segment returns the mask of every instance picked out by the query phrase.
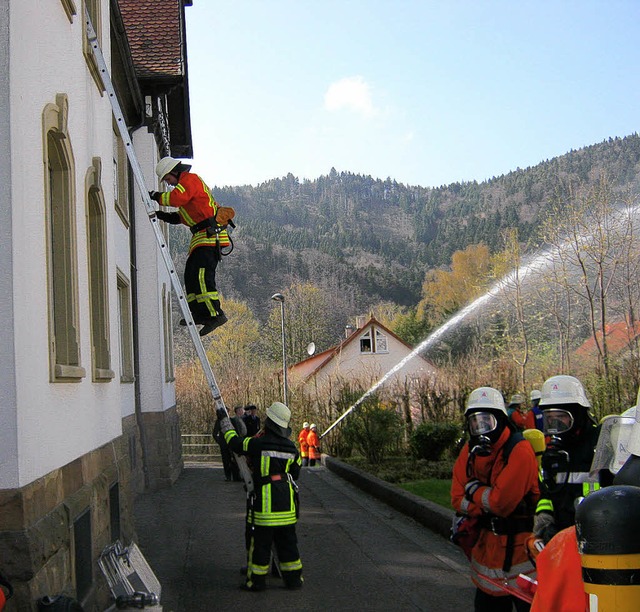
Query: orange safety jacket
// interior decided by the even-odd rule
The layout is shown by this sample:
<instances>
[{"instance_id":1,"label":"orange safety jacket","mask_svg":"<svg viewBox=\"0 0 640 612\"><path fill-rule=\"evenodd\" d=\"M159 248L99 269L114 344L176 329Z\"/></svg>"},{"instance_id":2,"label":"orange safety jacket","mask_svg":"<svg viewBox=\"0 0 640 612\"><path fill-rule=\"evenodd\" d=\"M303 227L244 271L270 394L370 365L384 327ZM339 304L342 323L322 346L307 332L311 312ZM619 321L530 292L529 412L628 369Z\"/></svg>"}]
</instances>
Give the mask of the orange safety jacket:
<instances>
[{"instance_id":1,"label":"orange safety jacket","mask_svg":"<svg viewBox=\"0 0 640 612\"><path fill-rule=\"evenodd\" d=\"M317 460L321 459L320 446L319 438L316 431L310 430L307 436L306 442L307 440L309 454L309 458Z\"/></svg>"},{"instance_id":2,"label":"orange safety jacket","mask_svg":"<svg viewBox=\"0 0 640 612\"><path fill-rule=\"evenodd\" d=\"M208 187L197 174L188 172L181 172L179 182L172 191L162 192L160 202L162 206L177 207L182 223L190 227L215 216L218 210L218 206ZM189 249L190 255L195 248L203 246L220 247L227 247L231 244L226 228L215 235L208 237L206 227L195 233L192 238Z\"/></svg>"},{"instance_id":3,"label":"orange safety jacket","mask_svg":"<svg viewBox=\"0 0 640 612\"><path fill-rule=\"evenodd\" d=\"M512 432L507 426L487 457L475 456L469 462L469 445L464 446L454 465L451 492L452 505L457 513L475 517L482 517L479 537L471 552L472 579L475 585L483 591L494 596L506 596L507 592L482 577L502 581L507 580L514 589L516 579L520 573L531 576L536 572L528 558L525 543L531 532L535 507L539 494L537 461L532 447L526 440L513 445L506 463L502 451ZM465 496L465 485L472 479L478 479L483 485L477 488L470 502ZM505 561L508 555L508 530L515 532L512 536L510 567L505 571Z\"/></svg>"},{"instance_id":4,"label":"orange safety jacket","mask_svg":"<svg viewBox=\"0 0 640 612\"><path fill-rule=\"evenodd\" d=\"M304 427L300 432L298 436L298 441L300 448L301 458L305 458L309 456L309 447L307 441L307 437L310 430Z\"/></svg>"},{"instance_id":5,"label":"orange safety jacket","mask_svg":"<svg viewBox=\"0 0 640 612\"><path fill-rule=\"evenodd\" d=\"M589 610L589 600L584 588L581 560L578 548L575 526L571 526L557 533L548 543L536 558L538 586L532 602L531 612L546 612L550 610L556 610L564 612L584 612Z\"/></svg>"}]
</instances>

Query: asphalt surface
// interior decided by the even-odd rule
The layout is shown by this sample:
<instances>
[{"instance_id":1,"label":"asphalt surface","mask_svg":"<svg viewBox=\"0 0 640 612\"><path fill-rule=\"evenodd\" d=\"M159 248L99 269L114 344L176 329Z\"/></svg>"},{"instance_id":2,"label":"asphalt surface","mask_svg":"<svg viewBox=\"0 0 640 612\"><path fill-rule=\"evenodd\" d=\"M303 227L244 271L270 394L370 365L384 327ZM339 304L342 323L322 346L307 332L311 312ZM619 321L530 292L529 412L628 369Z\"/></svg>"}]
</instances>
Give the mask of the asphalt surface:
<instances>
[{"instance_id":1,"label":"asphalt surface","mask_svg":"<svg viewBox=\"0 0 640 612\"><path fill-rule=\"evenodd\" d=\"M300 481L301 514L297 529L304 579L304 587L297 591L285 590L279 578L270 576L267 590L258 594L239 590L242 579L239 568L246 564L244 546L245 495L242 483L225 482L221 466L187 466L173 487L139 496L136 501L136 525L139 546L162 586L161 603L164 612L234 611L252 609L286 611L369 611L410 610L464 612L473 609L473 588L466 559L459 549L426 527L357 488L323 466L303 469Z\"/></svg>"}]
</instances>

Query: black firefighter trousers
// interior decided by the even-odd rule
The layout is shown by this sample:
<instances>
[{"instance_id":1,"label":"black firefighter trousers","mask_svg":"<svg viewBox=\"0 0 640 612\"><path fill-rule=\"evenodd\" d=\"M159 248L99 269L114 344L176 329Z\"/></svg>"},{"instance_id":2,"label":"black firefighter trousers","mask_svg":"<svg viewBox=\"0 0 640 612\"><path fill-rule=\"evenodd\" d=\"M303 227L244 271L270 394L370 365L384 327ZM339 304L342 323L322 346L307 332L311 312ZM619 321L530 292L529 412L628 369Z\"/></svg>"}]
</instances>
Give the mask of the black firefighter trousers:
<instances>
[{"instance_id":1,"label":"black firefighter trousers","mask_svg":"<svg viewBox=\"0 0 640 612\"><path fill-rule=\"evenodd\" d=\"M272 544L275 546L284 583L287 588L299 588L302 584L302 565L298 550L295 524L291 525L270 527L262 526L253 526L249 534L248 543L248 560L246 586L253 590L263 590L266 586L266 578L271 566L271 558Z\"/></svg>"},{"instance_id":2,"label":"black firefighter trousers","mask_svg":"<svg viewBox=\"0 0 640 612\"><path fill-rule=\"evenodd\" d=\"M188 304L195 322L199 323L223 313L222 312L216 286L216 269L220 258L218 248L210 246L201 246L194 249L188 257L185 265L184 278Z\"/></svg>"}]
</instances>

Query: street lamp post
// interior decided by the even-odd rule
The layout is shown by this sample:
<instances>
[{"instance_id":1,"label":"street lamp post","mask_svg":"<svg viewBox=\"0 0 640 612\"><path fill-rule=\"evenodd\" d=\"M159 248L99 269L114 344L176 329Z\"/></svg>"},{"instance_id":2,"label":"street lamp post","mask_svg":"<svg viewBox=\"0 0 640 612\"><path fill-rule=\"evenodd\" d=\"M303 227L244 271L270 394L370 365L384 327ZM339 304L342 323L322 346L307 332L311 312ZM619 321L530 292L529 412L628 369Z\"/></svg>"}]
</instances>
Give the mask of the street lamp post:
<instances>
[{"instance_id":1,"label":"street lamp post","mask_svg":"<svg viewBox=\"0 0 640 612\"><path fill-rule=\"evenodd\" d=\"M283 377L283 388L284 404L288 406L288 386L287 373L286 350L285 321L285 312L284 305L285 299L284 295L280 293L276 293L270 298L273 300L280 303L281 311L281 327L282 349Z\"/></svg>"}]
</instances>

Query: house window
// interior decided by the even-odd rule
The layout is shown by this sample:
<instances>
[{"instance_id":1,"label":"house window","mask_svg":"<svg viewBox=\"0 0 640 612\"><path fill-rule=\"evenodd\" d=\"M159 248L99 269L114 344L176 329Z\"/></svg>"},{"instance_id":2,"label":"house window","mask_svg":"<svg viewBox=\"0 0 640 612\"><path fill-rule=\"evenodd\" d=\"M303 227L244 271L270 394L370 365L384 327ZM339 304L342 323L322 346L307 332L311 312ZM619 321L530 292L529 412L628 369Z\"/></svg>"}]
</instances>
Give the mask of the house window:
<instances>
[{"instance_id":1,"label":"house window","mask_svg":"<svg viewBox=\"0 0 640 612\"><path fill-rule=\"evenodd\" d=\"M73 155L67 130L68 102L66 94L57 94L56 103L47 105L43 112L43 123L46 217L47 228L48 272L47 295L48 299L49 327L50 381L78 381L87 374L80 364L79 317L77 274L76 228Z\"/></svg>"},{"instance_id":2,"label":"house window","mask_svg":"<svg viewBox=\"0 0 640 612\"><path fill-rule=\"evenodd\" d=\"M376 330L375 335L375 349L374 349L376 353L388 353L387 341L387 337L380 330Z\"/></svg>"},{"instance_id":3,"label":"house window","mask_svg":"<svg viewBox=\"0 0 640 612\"><path fill-rule=\"evenodd\" d=\"M174 372L173 349L173 339L171 321L172 323L171 293L166 284L163 284L162 296L163 312L164 357L165 359L165 378L166 382L170 382L175 379Z\"/></svg>"},{"instance_id":4,"label":"house window","mask_svg":"<svg viewBox=\"0 0 640 612\"><path fill-rule=\"evenodd\" d=\"M109 500L110 518L111 542L113 542L120 539L121 535L120 506L119 485L118 481L109 488Z\"/></svg>"},{"instance_id":5,"label":"house window","mask_svg":"<svg viewBox=\"0 0 640 612\"><path fill-rule=\"evenodd\" d=\"M364 334L360 338L360 353L369 353L373 352L372 340L371 335L371 329Z\"/></svg>"},{"instance_id":6,"label":"house window","mask_svg":"<svg viewBox=\"0 0 640 612\"><path fill-rule=\"evenodd\" d=\"M77 14L77 10L75 5L74 0L61 0L61 2L69 20L72 24L73 20L73 17Z\"/></svg>"},{"instance_id":7,"label":"house window","mask_svg":"<svg viewBox=\"0 0 640 612\"><path fill-rule=\"evenodd\" d=\"M91 524L91 518L90 509L86 509L74 522L73 527L74 561L76 591L78 600L84 599L88 594L92 584L92 570L93 566L92 551Z\"/></svg>"},{"instance_id":8,"label":"house window","mask_svg":"<svg viewBox=\"0 0 640 612\"><path fill-rule=\"evenodd\" d=\"M85 15L87 14L96 33L98 43L101 47L102 42L101 31L101 21L100 0L84 0L84 9L82 15L84 24ZM90 44L85 27L83 42L83 52L90 73L102 93L105 88L101 78L99 69Z\"/></svg>"},{"instance_id":9,"label":"house window","mask_svg":"<svg viewBox=\"0 0 640 612\"><path fill-rule=\"evenodd\" d=\"M360 353L388 353L387 338L380 330L375 330L375 333L372 333L372 329L370 329L360 337Z\"/></svg>"},{"instance_id":10,"label":"house window","mask_svg":"<svg viewBox=\"0 0 640 612\"><path fill-rule=\"evenodd\" d=\"M87 196L87 230L91 333L91 337L93 360L93 379L97 381L111 380L114 376L110 362L109 319L107 272L107 255L105 209L101 186L101 164L99 158L94 158L92 167L88 171L86 180Z\"/></svg>"},{"instance_id":11,"label":"house window","mask_svg":"<svg viewBox=\"0 0 640 612\"><path fill-rule=\"evenodd\" d=\"M124 383L134 382L135 376L133 362L133 343L132 320L131 298L130 285L128 279L118 269L117 274L118 308L118 313L120 344L120 381Z\"/></svg>"},{"instance_id":12,"label":"house window","mask_svg":"<svg viewBox=\"0 0 640 612\"><path fill-rule=\"evenodd\" d=\"M129 188L129 164L124 143L117 127L114 121L113 132L114 130L113 143L113 158L114 170L113 174L114 180L114 201L116 210L126 227L129 227L129 208L128 204Z\"/></svg>"}]
</instances>

